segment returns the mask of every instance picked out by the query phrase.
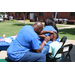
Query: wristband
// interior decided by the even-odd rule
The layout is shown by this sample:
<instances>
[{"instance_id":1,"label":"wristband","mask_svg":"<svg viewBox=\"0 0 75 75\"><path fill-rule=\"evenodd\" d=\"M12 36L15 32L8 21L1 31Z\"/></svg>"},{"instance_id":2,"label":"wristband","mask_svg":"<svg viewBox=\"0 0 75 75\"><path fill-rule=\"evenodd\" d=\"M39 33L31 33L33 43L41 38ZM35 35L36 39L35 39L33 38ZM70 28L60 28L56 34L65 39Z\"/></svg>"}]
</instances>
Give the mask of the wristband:
<instances>
[{"instance_id":1,"label":"wristband","mask_svg":"<svg viewBox=\"0 0 75 75\"><path fill-rule=\"evenodd\" d=\"M46 44L48 43L46 41L42 41Z\"/></svg>"}]
</instances>

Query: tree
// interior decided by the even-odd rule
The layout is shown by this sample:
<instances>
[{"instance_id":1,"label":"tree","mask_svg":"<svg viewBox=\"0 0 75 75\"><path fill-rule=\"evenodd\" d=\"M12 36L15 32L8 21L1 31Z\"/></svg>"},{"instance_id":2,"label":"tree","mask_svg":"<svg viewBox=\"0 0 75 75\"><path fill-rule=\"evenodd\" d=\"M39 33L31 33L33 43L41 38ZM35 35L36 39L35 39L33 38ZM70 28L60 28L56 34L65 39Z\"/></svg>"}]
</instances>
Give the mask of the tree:
<instances>
[{"instance_id":1,"label":"tree","mask_svg":"<svg viewBox=\"0 0 75 75\"><path fill-rule=\"evenodd\" d=\"M24 22L25 25L25 14L27 13L31 13L29 12L18 12L19 14L23 14Z\"/></svg>"},{"instance_id":2,"label":"tree","mask_svg":"<svg viewBox=\"0 0 75 75\"><path fill-rule=\"evenodd\" d=\"M38 14L39 13L35 12L35 18L36 16L35 20L38 21Z\"/></svg>"},{"instance_id":3,"label":"tree","mask_svg":"<svg viewBox=\"0 0 75 75\"><path fill-rule=\"evenodd\" d=\"M6 12L0 12L0 16L3 15L3 21L5 21L4 19L5 15L4 17L5 13L8 13Z\"/></svg>"},{"instance_id":4,"label":"tree","mask_svg":"<svg viewBox=\"0 0 75 75\"><path fill-rule=\"evenodd\" d=\"M25 25L25 15L26 13L29 14L31 12L15 12L16 13L23 14L24 22ZM4 20L4 14L8 12L0 12L0 17L2 13L3 17L3 22ZM14 12L10 12L13 13L14 13Z\"/></svg>"}]
</instances>

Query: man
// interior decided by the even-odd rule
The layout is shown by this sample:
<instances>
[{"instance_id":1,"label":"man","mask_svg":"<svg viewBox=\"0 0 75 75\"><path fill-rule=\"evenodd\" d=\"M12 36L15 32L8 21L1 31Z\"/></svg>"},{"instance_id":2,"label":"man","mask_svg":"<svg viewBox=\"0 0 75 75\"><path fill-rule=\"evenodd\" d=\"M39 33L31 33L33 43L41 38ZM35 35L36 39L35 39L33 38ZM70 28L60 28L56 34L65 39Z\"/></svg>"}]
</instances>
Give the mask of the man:
<instances>
[{"instance_id":1,"label":"man","mask_svg":"<svg viewBox=\"0 0 75 75\"><path fill-rule=\"evenodd\" d=\"M39 52L41 52L43 48L47 41L48 42L50 39L49 35L48 37L45 37L44 42L40 43L42 44L40 46L39 43L38 38L39 40L38 34L42 31L43 27L42 23L40 22L36 22L35 24L31 26L32 25L25 25L19 32L16 38L11 44L9 48L7 50L7 54L8 58L12 61L25 62L45 62L46 60L46 56L43 54Z\"/></svg>"}]
</instances>

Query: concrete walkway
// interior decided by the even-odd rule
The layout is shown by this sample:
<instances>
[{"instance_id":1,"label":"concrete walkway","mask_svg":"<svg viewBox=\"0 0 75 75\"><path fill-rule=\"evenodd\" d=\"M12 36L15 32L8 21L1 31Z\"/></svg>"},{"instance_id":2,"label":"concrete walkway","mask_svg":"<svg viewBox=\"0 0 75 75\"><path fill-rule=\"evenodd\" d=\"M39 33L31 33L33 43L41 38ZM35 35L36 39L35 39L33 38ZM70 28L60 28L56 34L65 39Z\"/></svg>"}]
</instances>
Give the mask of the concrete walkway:
<instances>
[{"instance_id":1,"label":"concrete walkway","mask_svg":"<svg viewBox=\"0 0 75 75\"><path fill-rule=\"evenodd\" d=\"M68 38L65 44L65 45L68 44L73 44L73 47L71 51L71 58L72 62L75 62L75 40L70 40ZM75 28L75 25L66 25L62 24L58 24L56 25L68 26L68 27L57 28L60 29L66 29L71 28ZM6 57L7 57L7 52L5 51L1 51L0 54L0 59L2 59ZM20 22L24 22L22 19Z\"/></svg>"},{"instance_id":2,"label":"concrete walkway","mask_svg":"<svg viewBox=\"0 0 75 75\"><path fill-rule=\"evenodd\" d=\"M59 29L64 29L75 28L75 25L71 25L61 24L55 24L57 25L66 26L68 27L63 27L57 29L61 30Z\"/></svg>"}]
</instances>

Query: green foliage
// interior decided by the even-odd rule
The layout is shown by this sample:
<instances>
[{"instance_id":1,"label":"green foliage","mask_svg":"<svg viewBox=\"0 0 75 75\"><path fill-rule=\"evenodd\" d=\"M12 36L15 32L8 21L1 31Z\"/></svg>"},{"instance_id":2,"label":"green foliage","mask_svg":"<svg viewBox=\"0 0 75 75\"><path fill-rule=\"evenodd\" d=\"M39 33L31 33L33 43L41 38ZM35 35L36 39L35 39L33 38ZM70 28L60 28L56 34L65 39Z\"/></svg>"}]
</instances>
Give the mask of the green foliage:
<instances>
[{"instance_id":1,"label":"green foliage","mask_svg":"<svg viewBox=\"0 0 75 75\"><path fill-rule=\"evenodd\" d=\"M11 19L11 21L15 21L15 19Z\"/></svg>"}]
</instances>

